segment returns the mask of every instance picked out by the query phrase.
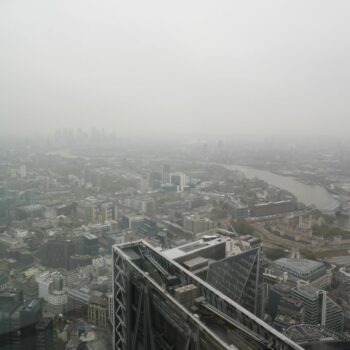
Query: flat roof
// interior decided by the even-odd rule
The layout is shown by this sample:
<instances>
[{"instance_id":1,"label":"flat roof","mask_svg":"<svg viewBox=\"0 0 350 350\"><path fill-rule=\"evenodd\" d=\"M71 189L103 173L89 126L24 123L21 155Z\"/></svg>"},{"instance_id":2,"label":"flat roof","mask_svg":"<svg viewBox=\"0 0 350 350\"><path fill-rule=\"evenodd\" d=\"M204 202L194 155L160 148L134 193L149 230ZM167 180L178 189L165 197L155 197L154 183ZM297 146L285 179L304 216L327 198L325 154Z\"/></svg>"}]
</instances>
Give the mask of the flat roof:
<instances>
[{"instance_id":1,"label":"flat roof","mask_svg":"<svg viewBox=\"0 0 350 350\"><path fill-rule=\"evenodd\" d=\"M311 299L313 299L317 298L317 292L320 290L311 285L302 285L298 287L293 289L294 291L307 297Z\"/></svg>"},{"instance_id":2,"label":"flat roof","mask_svg":"<svg viewBox=\"0 0 350 350\"><path fill-rule=\"evenodd\" d=\"M285 258L281 258L279 259L274 261L274 263L278 266L282 268L284 267L295 271L304 274L311 273L314 271L319 269L323 267L325 265L322 263L317 261L305 259L295 259Z\"/></svg>"},{"instance_id":3,"label":"flat roof","mask_svg":"<svg viewBox=\"0 0 350 350\"><path fill-rule=\"evenodd\" d=\"M261 207L273 205L278 205L287 203L291 203L294 201L290 200L285 200L281 201L271 202L260 203L253 206L256 207Z\"/></svg>"},{"instance_id":4,"label":"flat roof","mask_svg":"<svg viewBox=\"0 0 350 350\"><path fill-rule=\"evenodd\" d=\"M183 264L187 266L187 267L191 267L196 266L203 263L208 263L209 261L208 259L201 257L197 257L192 259L184 261Z\"/></svg>"},{"instance_id":5,"label":"flat roof","mask_svg":"<svg viewBox=\"0 0 350 350\"><path fill-rule=\"evenodd\" d=\"M83 236L88 239L90 240L97 239L97 236L94 235L90 233L85 233Z\"/></svg>"},{"instance_id":6,"label":"flat roof","mask_svg":"<svg viewBox=\"0 0 350 350\"><path fill-rule=\"evenodd\" d=\"M178 247L162 251L162 254L166 256L167 258L171 259L175 259L200 250L211 246L214 246L227 241L231 239L228 237L221 236L219 237L211 240L207 240L201 239L197 241L193 242L187 243Z\"/></svg>"}]
</instances>

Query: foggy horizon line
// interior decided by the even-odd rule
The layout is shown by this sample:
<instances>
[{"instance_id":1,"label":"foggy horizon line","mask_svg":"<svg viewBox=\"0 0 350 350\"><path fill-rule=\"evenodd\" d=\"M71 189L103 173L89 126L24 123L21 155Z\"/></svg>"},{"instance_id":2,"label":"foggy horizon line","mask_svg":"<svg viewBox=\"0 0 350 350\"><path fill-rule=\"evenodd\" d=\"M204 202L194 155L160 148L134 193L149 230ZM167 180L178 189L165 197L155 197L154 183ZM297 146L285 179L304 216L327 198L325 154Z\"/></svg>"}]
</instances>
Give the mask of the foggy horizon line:
<instances>
[{"instance_id":1,"label":"foggy horizon line","mask_svg":"<svg viewBox=\"0 0 350 350\"><path fill-rule=\"evenodd\" d=\"M223 133L217 132L211 133L187 131L181 130L181 132L175 130L171 133L162 131L157 133L155 129L153 133L130 132L130 131L91 126L86 128L78 127L60 127L49 131L23 132L14 133L14 132L0 132L1 141L5 143L11 141L33 141L33 139L51 141L62 139L81 140L84 138L105 137L110 140L145 142L154 141L175 141L199 143L202 142L214 142L221 141L229 143L232 142L247 142L247 144L254 142L270 143L284 141L293 144L293 140L296 143L311 143L309 144L326 143L349 142L347 132L330 135L326 132L315 134L317 133L304 132L300 131L296 134L285 134L282 132L260 133L249 133L236 130Z\"/></svg>"}]
</instances>

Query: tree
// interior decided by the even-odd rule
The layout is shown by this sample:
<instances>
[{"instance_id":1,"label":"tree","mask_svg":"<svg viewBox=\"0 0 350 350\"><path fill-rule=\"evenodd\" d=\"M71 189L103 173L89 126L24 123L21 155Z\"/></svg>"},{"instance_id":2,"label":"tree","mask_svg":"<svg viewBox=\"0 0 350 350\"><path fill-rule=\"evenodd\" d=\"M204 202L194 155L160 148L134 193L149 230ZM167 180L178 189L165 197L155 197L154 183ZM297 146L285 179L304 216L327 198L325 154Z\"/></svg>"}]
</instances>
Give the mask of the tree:
<instances>
[{"instance_id":1,"label":"tree","mask_svg":"<svg viewBox=\"0 0 350 350\"><path fill-rule=\"evenodd\" d=\"M238 234L243 235L254 235L255 233L255 228L246 221L243 219L239 219L235 221L234 221L231 223L233 227L237 232Z\"/></svg>"},{"instance_id":2,"label":"tree","mask_svg":"<svg viewBox=\"0 0 350 350\"><path fill-rule=\"evenodd\" d=\"M264 250L266 257L273 261L287 256L288 253L283 249L279 248L270 248L272 249L268 249Z\"/></svg>"}]
</instances>

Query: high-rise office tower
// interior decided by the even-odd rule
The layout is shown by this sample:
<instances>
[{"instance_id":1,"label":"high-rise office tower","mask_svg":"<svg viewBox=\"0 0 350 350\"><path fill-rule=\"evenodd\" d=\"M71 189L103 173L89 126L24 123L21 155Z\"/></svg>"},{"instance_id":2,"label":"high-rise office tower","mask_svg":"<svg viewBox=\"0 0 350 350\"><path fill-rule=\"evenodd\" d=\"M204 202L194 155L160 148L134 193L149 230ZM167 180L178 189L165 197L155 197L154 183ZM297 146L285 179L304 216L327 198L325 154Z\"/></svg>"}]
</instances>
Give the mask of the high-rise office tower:
<instances>
[{"instance_id":1,"label":"high-rise office tower","mask_svg":"<svg viewBox=\"0 0 350 350\"><path fill-rule=\"evenodd\" d=\"M170 183L175 186L176 186L178 191L181 192L183 191L188 182L188 178L187 178L186 174L179 172L175 172L177 173L172 173L169 175L170 179Z\"/></svg>"},{"instance_id":2,"label":"high-rise office tower","mask_svg":"<svg viewBox=\"0 0 350 350\"><path fill-rule=\"evenodd\" d=\"M169 178L170 170L170 166L166 164L163 164L161 168L161 180L163 185L168 184L170 179Z\"/></svg>"},{"instance_id":3,"label":"high-rise office tower","mask_svg":"<svg viewBox=\"0 0 350 350\"><path fill-rule=\"evenodd\" d=\"M113 301L114 350L149 349L153 350L160 349L186 350L195 349L200 350L241 349L302 350L301 347L268 325L245 308L193 273L178 262L168 257L143 241L137 241L113 247ZM225 244L211 248L215 251L225 250ZM204 241L198 249L207 246Z\"/></svg>"}]
</instances>

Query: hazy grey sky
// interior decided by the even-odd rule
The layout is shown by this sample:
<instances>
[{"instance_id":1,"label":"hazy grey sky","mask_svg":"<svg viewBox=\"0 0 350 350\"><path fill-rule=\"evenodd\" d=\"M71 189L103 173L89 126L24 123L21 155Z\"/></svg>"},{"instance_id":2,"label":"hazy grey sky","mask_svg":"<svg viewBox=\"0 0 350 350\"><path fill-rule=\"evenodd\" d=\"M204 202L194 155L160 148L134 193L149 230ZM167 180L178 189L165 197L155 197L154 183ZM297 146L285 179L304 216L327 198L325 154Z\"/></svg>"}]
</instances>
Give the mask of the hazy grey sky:
<instances>
[{"instance_id":1,"label":"hazy grey sky","mask_svg":"<svg viewBox=\"0 0 350 350\"><path fill-rule=\"evenodd\" d=\"M239 0L179 0L175 1L159 0L0 0L0 133L47 131L60 127L97 127L135 133L182 132L226 134L232 132L273 134L289 132L346 134L350 128L350 0L344 0Z\"/></svg>"}]
</instances>

